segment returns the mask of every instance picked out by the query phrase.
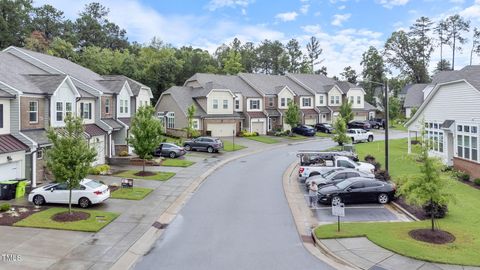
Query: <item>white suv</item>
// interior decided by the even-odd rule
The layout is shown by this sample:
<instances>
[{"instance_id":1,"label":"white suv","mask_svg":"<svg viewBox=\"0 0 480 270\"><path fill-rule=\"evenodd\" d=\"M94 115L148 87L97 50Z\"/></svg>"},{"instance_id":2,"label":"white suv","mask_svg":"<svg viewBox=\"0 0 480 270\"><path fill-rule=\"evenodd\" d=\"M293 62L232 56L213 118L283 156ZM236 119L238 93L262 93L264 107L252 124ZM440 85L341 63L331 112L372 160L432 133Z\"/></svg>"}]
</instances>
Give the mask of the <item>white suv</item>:
<instances>
[{"instance_id":1,"label":"white suv","mask_svg":"<svg viewBox=\"0 0 480 270\"><path fill-rule=\"evenodd\" d=\"M374 140L374 136L372 132L366 131L362 129L348 129L346 135L352 139L352 143L363 141L366 141L371 142Z\"/></svg>"}]
</instances>

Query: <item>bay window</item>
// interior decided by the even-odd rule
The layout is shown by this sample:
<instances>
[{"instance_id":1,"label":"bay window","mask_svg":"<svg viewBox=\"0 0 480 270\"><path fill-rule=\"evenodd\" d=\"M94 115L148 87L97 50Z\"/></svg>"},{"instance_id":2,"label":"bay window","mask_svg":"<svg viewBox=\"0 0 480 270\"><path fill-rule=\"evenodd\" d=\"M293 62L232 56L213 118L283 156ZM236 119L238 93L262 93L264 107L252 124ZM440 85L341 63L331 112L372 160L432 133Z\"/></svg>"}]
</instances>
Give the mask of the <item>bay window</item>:
<instances>
[{"instance_id":1,"label":"bay window","mask_svg":"<svg viewBox=\"0 0 480 270\"><path fill-rule=\"evenodd\" d=\"M478 153L479 144L478 146L479 141L478 126L474 125L470 125L458 124L456 129L457 133L456 139L457 151L457 157L473 161L478 162L480 161Z\"/></svg>"}]
</instances>

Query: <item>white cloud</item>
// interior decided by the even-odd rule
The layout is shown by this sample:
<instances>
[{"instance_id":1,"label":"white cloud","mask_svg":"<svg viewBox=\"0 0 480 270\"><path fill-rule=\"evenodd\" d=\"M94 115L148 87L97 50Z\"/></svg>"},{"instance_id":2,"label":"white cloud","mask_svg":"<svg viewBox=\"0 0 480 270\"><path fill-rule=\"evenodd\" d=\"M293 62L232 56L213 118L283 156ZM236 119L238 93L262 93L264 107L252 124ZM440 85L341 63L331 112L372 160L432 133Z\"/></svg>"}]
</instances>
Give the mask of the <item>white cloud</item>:
<instances>
[{"instance_id":1,"label":"white cloud","mask_svg":"<svg viewBox=\"0 0 480 270\"><path fill-rule=\"evenodd\" d=\"M317 25L306 25L301 27L302 30L307 33L313 34L317 33L321 31L321 29L320 25L316 24Z\"/></svg>"},{"instance_id":2,"label":"white cloud","mask_svg":"<svg viewBox=\"0 0 480 270\"><path fill-rule=\"evenodd\" d=\"M298 13L294 11L292 12L290 12L280 13L275 16L275 18L280 20L284 22L290 21L294 21L298 15Z\"/></svg>"},{"instance_id":3,"label":"white cloud","mask_svg":"<svg viewBox=\"0 0 480 270\"><path fill-rule=\"evenodd\" d=\"M344 22L346 22L351 16L351 14L335 14L331 23L332 25L337 26L342 26Z\"/></svg>"},{"instance_id":4,"label":"white cloud","mask_svg":"<svg viewBox=\"0 0 480 270\"><path fill-rule=\"evenodd\" d=\"M386 8L391 9L396 6L401 6L405 5L410 1L408 0L378 0L378 1L382 6Z\"/></svg>"},{"instance_id":5,"label":"white cloud","mask_svg":"<svg viewBox=\"0 0 480 270\"><path fill-rule=\"evenodd\" d=\"M304 4L306 5L302 5L300 9L300 12L303 14L307 14L309 10L310 5L308 4Z\"/></svg>"},{"instance_id":6,"label":"white cloud","mask_svg":"<svg viewBox=\"0 0 480 270\"><path fill-rule=\"evenodd\" d=\"M346 7L346 5L342 5L337 8L340 10L344 10Z\"/></svg>"},{"instance_id":7,"label":"white cloud","mask_svg":"<svg viewBox=\"0 0 480 270\"><path fill-rule=\"evenodd\" d=\"M254 2L254 0L210 0L206 7L210 10L213 11L220 8L228 7L232 8L239 7L245 8L246 7L250 4Z\"/></svg>"},{"instance_id":8,"label":"white cloud","mask_svg":"<svg viewBox=\"0 0 480 270\"><path fill-rule=\"evenodd\" d=\"M450 0L451 3L458 4L462 4L466 1L464 0Z\"/></svg>"}]
</instances>

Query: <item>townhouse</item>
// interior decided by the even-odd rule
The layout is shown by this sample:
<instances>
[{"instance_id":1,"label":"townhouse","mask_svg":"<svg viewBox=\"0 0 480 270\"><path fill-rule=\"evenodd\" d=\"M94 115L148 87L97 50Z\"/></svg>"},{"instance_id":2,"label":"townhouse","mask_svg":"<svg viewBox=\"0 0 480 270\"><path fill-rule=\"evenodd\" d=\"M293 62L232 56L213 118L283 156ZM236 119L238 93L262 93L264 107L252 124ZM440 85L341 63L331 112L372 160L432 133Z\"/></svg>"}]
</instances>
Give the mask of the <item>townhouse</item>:
<instances>
[{"instance_id":1,"label":"townhouse","mask_svg":"<svg viewBox=\"0 0 480 270\"><path fill-rule=\"evenodd\" d=\"M176 135L184 135L183 129L187 126L187 117L186 108L193 105L197 108L194 123L195 128L205 135L220 136L231 136L242 130L264 134L275 131L290 129L285 120L285 114L290 101L297 103L300 109L301 123L311 125L321 122L332 123L339 114L339 108L343 102L351 102L356 120L365 120L375 116L375 108L364 100L365 92L362 88L346 82L338 82L323 75L303 74L289 74L285 76L275 75L241 73L237 76L208 74L198 73L187 80L183 86L170 88L161 95L156 105L156 110L159 117L163 119L168 133Z\"/></svg>"},{"instance_id":2,"label":"townhouse","mask_svg":"<svg viewBox=\"0 0 480 270\"><path fill-rule=\"evenodd\" d=\"M9 47L0 53L0 85L9 93L13 95L10 108L10 133L28 148L24 156L25 164L22 177L30 179L34 188L37 184L52 179L46 170L44 153L46 148L52 146L47 137L47 129L51 127L58 129L64 128L64 120L66 115L71 113L83 118L85 131L84 138L93 147L97 150L97 156L95 161L92 165L103 164L110 157L123 150L131 152L127 144L128 131L132 115L139 106L148 104L152 96L150 88L123 76L102 76L90 70L64 59L43 54L15 47Z\"/></svg>"},{"instance_id":3,"label":"townhouse","mask_svg":"<svg viewBox=\"0 0 480 270\"><path fill-rule=\"evenodd\" d=\"M480 66L467 66L461 70L457 71L444 72L439 76L435 76L434 81L431 86L422 90L425 99L418 108L416 112L406 124L408 131L408 151L411 152L411 145L412 137L420 136L420 130L424 129L427 137L432 143L430 154L439 157L445 164L452 165L456 168L468 173L474 178L480 177L480 157L478 152L480 140L480 85L478 78L480 75Z\"/></svg>"}]
</instances>

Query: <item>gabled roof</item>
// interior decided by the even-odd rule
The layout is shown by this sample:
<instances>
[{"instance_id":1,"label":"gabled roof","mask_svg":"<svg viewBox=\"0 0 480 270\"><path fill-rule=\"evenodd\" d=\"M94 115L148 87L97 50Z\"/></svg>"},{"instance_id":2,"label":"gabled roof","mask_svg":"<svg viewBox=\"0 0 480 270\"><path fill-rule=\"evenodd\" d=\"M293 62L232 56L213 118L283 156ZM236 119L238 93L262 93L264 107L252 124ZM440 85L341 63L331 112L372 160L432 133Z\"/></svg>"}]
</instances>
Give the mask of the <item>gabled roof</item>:
<instances>
[{"instance_id":1,"label":"gabled roof","mask_svg":"<svg viewBox=\"0 0 480 270\"><path fill-rule=\"evenodd\" d=\"M41 91L41 93L48 94L52 95L65 80L67 77L67 75L61 74L40 74L38 75L34 74L30 74L28 75L24 75L25 80L28 80L34 85Z\"/></svg>"},{"instance_id":2,"label":"gabled roof","mask_svg":"<svg viewBox=\"0 0 480 270\"><path fill-rule=\"evenodd\" d=\"M185 115L187 108L193 104L195 106L196 110L195 116L198 117L206 115L205 111L201 108L199 104L194 100L194 96L196 95L195 91L203 91L202 88L195 88L183 86L173 86L165 91L157 102L157 105L163 95L171 95L173 99L177 102L177 104Z\"/></svg>"},{"instance_id":3,"label":"gabled roof","mask_svg":"<svg viewBox=\"0 0 480 270\"><path fill-rule=\"evenodd\" d=\"M112 118L102 118L101 120L109 126L114 130L119 130L123 128L124 128L124 126L116 120Z\"/></svg>"},{"instance_id":4,"label":"gabled roof","mask_svg":"<svg viewBox=\"0 0 480 270\"><path fill-rule=\"evenodd\" d=\"M335 83L342 91L342 92L346 94L351 88L360 88L356 86L356 85L346 81L338 81Z\"/></svg>"},{"instance_id":5,"label":"gabled roof","mask_svg":"<svg viewBox=\"0 0 480 270\"><path fill-rule=\"evenodd\" d=\"M284 87L280 88L279 86L288 86L289 89L295 93L300 96L313 95L311 92L286 76L277 75L259 74L246 73L242 73L238 75L247 82L258 91L266 95L276 95Z\"/></svg>"},{"instance_id":6,"label":"gabled roof","mask_svg":"<svg viewBox=\"0 0 480 270\"><path fill-rule=\"evenodd\" d=\"M230 90L234 93L240 93L247 97L260 97L260 94L243 80L239 77L234 75L224 75L201 73L197 73L187 80L184 85L188 84L189 82L196 81L201 85L204 86L209 82L213 82L219 85L221 85Z\"/></svg>"},{"instance_id":7,"label":"gabled roof","mask_svg":"<svg viewBox=\"0 0 480 270\"><path fill-rule=\"evenodd\" d=\"M106 80L112 80L125 81L129 84L130 88L131 89L134 96L138 96L140 91L142 88L148 91L151 98L153 98L153 95L151 91L151 88L137 81L123 75L103 75L105 76L101 76Z\"/></svg>"},{"instance_id":8,"label":"gabled roof","mask_svg":"<svg viewBox=\"0 0 480 270\"><path fill-rule=\"evenodd\" d=\"M15 98L15 95L13 95L6 91L0 89L0 98L6 98L8 99Z\"/></svg>"},{"instance_id":9,"label":"gabled roof","mask_svg":"<svg viewBox=\"0 0 480 270\"><path fill-rule=\"evenodd\" d=\"M293 80L295 80L302 83L303 84L308 87L316 93L327 93L333 86L336 82L334 79L329 78L322 74L295 74L291 73L293 74L287 74L286 76Z\"/></svg>"},{"instance_id":10,"label":"gabled roof","mask_svg":"<svg viewBox=\"0 0 480 270\"><path fill-rule=\"evenodd\" d=\"M97 83L103 86L105 90L104 92L107 93L116 94L120 93L124 86L126 82L126 80L105 80L101 79L103 80L98 80Z\"/></svg>"},{"instance_id":11,"label":"gabled roof","mask_svg":"<svg viewBox=\"0 0 480 270\"><path fill-rule=\"evenodd\" d=\"M410 108L417 107L417 108L423 103L424 95L423 91L428 84L411 84L413 85L409 85L406 95L404 103L404 107L406 108Z\"/></svg>"}]
</instances>

